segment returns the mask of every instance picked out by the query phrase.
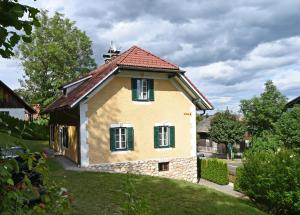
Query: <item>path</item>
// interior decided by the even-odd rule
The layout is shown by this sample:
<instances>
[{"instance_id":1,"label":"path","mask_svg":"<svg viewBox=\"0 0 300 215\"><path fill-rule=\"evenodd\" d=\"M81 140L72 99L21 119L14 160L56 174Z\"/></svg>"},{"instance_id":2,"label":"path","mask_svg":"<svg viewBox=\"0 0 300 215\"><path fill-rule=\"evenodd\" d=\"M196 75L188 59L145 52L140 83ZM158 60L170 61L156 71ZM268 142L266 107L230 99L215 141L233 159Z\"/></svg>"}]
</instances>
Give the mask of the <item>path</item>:
<instances>
[{"instance_id":1,"label":"path","mask_svg":"<svg viewBox=\"0 0 300 215\"><path fill-rule=\"evenodd\" d=\"M209 181L201 178L198 184L201 185L211 188L224 193L238 198L242 198L247 199L248 197L241 193L234 190L233 189L233 183L229 183L228 185L219 185L215 183Z\"/></svg>"}]
</instances>

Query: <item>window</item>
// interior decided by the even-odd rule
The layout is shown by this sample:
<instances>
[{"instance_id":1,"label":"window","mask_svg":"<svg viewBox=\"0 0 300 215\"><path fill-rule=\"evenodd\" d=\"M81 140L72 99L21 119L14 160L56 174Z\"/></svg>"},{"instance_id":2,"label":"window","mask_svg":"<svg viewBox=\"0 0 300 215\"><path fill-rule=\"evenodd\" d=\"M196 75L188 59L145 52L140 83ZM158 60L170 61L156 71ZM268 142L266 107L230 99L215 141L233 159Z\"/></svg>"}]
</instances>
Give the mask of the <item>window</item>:
<instances>
[{"instance_id":1,"label":"window","mask_svg":"<svg viewBox=\"0 0 300 215\"><path fill-rule=\"evenodd\" d=\"M117 150L119 149L123 150L121 149L126 149L127 147L126 128L116 128L115 131L115 145L116 143L115 147Z\"/></svg>"},{"instance_id":2,"label":"window","mask_svg":"<svg viewBox=\"0 0 300 215\"><path fill-rule=\"evenodd\" d=\"M165 147L169 146L169 127L167 126L163 126L159 127L159 146L161 147Z\"/></svg>"},{"instance_id":3,"label":"window","mask_svg":"<svg viewBox=\"0 0 300 215\"><path fill-rule=\"evenodd\" d=\"M132 127L124 127L118 126L120 127L111 127L110 130L110 147L111 151L120 151L133 150L134 136Z\"/></svg>"},{"instance_id":4,"label":"window","mask_svg":"<svg viewBox=\"0 0 300 215\"><path fill-rule=\"evenodd\" d=\"M147 79L138 79L137 82L137 87L138 99L141 100L148 100L148 88Z\"/></svg>"},{"instance_id":5,"label":"window","mask_svg":"<svg viewBox=\"0 0 300 215\"><path fill-rule=\"evenodd\" d=\"M158 163L158 167L159 171L169 171L169 162L160 162L162 163Z\"/></svg>"},{"instance_id":6,"label":"window","mask_svg":"<svg viewBox=\"0 0 300 215\"><path fill-rule=\"evenodd\" d=\"M50 144L53 144L54 140L54 130L55 126L54 125L50 125Z\"/></svg>"},{"instance_id":7,"label":"window","mask_svg":"<svg viewBox=\"0 0 300 215\"><path fill-rule=\"evenodd\" d=\"M133 78L132 81L132 100L135 101L154 101L154 83L152 79L139 79Z\"/></svg>"},{"instance_id":8,"label":"window","mask_svg":"<svg viewBox=\"0 0 300 215\"><path fill-rule=\"evenodd\" d=\"M63 126L62 131L62 142L64 147L67 148L68 148L68 127L67 126Z\"/></svg>"},{"instance_id":9,"label":"window","mask_svg":"<svg viewBox=\"0 0 300 215\"><path fill-rule=\"evenodd\" d=\"M175 127L173 126L167 125L164 125L160 126L155 126L154 129L154 148L171 148L169 147L175 148Z\"/></svg>"}]
</instances>

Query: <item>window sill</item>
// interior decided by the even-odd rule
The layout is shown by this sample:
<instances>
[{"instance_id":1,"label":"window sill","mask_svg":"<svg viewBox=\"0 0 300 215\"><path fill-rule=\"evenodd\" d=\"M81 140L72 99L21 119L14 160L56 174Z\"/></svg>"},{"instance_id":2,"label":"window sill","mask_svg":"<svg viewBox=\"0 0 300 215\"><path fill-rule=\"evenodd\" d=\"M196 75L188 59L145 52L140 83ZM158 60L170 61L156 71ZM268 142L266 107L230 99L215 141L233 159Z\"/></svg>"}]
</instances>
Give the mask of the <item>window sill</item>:
<instances>
[{"instance_id":1,"label":"window sill","mask_svg":"<svg viewBox=\"0 0 300 215\"><path fill-rule=\"evenodd\" d=\"M111 154L126 154L132 152L132 150L119 150L115 151L111 151Z\"/></svg>"},{"instance_id":2,"label":"window sill","mask_svg":"<svg viewBox=\"0 0 300 215\"><path fill-rule=\"evenodd\" d=\"M156 151L169 151L174 149L176 148L170 147L162 147L160 148L155 148Z\"/></svg>"},{"instance_id":3,"label":"window sill","mask_svg":"<svg viewBox=\"0 0 300 215\"><path fill-rule=\"evenodd\" d=\"M146 105L150 105L154 102L152 101L146 101L140 100L142 101L133 101L134 104Z\"/></svg>"}]
</instances>

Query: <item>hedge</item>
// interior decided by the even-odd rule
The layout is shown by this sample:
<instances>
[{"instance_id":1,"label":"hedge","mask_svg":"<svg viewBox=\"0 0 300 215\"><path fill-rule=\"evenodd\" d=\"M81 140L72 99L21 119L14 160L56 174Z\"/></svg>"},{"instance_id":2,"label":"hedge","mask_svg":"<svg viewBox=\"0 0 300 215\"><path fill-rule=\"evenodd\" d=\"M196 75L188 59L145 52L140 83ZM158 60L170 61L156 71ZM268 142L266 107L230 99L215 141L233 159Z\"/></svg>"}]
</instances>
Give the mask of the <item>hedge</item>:
<instances>
[{"instance_id":1,"label":"hedge","mask_svg":"<svg viewBox=\"0 0 300 215\"><path fill-rule=\"evenodd\" d=\"M229 174L226 162L216 159L204 159L206 160L201 160L201 165L200 169L201 173L201 178L203 178L218 184L223 185L227 185L229 182Z\"/></svg>"},{"instance_id":2,"label":"hedge","mask_svg":"<svg viewBox=\"0 0 300 215\"><path fill-rule=\"evenodd\" d=\"M0 113L0 131L3 132L7 132L11 133L12 136L19 137L21 136L22 138L30 140L47 140L49 137L48 126L46 125L41 125L34 122L29 122L25 121L15 118L3 113Z\"/></svg>"}]
</instances>

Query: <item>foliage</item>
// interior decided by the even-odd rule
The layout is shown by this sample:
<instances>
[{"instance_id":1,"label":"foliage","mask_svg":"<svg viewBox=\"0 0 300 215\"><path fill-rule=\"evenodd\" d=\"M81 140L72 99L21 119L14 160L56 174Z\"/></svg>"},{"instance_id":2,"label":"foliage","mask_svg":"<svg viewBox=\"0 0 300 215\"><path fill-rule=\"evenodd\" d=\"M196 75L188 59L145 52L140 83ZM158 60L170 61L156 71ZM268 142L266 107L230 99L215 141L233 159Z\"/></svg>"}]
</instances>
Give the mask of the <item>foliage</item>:
<instances>
[{"instance_id":1,"label":"foliage","mask_svg":"<svg viewBox=\"0 0 300 215\"><path fill-rule=\"evenodd\" d=\"M253 137L251 141L251 147L252 148L248 149L254 152L266 151L275 152L284 145L280 143L277 135L270 132L262 132L261 136L259 137Z\"/></svg>"},{"instance_id":2,"label":"foliage","mask_svg":"<svg viewBox=\"0 0 300 215\"><path fill-rule=\"evenodd\" d=\"M274 124L281 116L284 110L287 101L285 96L283 96L273 83L272 81L267 81L265 84L265 89L263 93L259 97L255 97L249 100L242 100L240 106L246 122L248 131L254 136L260 136L263 131L272 131L274 128Z\"/></svg>"},{"instance_id":3,"label":"foliage","mask_svg":"<svg viewBox=\"0 0 300 215\"><path fill-rule=\"evenodd\" d=\"M229 183L229 175L227 167L227 163L221 160L215 159L204 159L206 160L201 160L201 178L203 178L221 185L225 185Z\"/></svg>"},{"instance_id":4,"label":"foliage","mask_svg":"<svg viewBox=\"0 0 300 215\"><path fill-rule=\"evenodd\" d=\"M283 113L281 117L277 122L275 126L276 133L278 136L279 141L285 146L289 148L300 148L300 106L295 106L295 107L288 111Z\"/></svg>"},{"instance_id":5,"label":"foliage","mask_svg":"<svg viewBox=\"0 0 300 215\"><path fill-rule=\"evenodd\" d=\"M4 58L9 58L14 55L13 50L14 47L19 41L22 37L22 41L26 43L31 42L31 36L33 26L39 26L39 22L37 18L37 14L40 13L38 9L25 5L19 4L17 0L2 0L0 3L0 18L1 16L0 23L0 55Z\"/></svg>"},{"instance_id":6,"label":"foliage","mask_svg":"<svg viewBox=\"0 0 300 215\"><path fill-rule=\"evenodd\" d=\"M5 132L9 132L11 135L19 137L26 139L37 140L44 140L49 138L48 126L46 125L40 125L34 122L29 122L18 119L2 113L0 113L0 131Z\"/></svg>"},{"instance_id":7,"label":"foliage","mask_svg":"<svg viewBox=\"0 0 300 215\"><path fill-rule=\"evenodd\" d=\"M299 172L300 166L300 155L291 150L283 149L284 150L279 150L275 153L270 151L248 151L246 154L246 158L243 162L243 167L240 171L242 172L237 178L236 182L241 190L253 200L258 203L265 205L272 214L300 214L300 176Z\"/></svg>"},{"instance_id":8,"label":"foliage","mask_svg":"<svg viewBox=\"0 0 300 215\"><path fill-rule=\"evenodd\" d=\"M138 197L138 193L136 191L132 180L133 180L130 176L130 174L125 174L127 175L126 180L124 184L124 193L126 197L126 200L123 205L124 213L124 214L129 215L147 215L150 213L150 209L149 204L146 198L142 198Z\"/></svg>"},{"instance_id":9,"label":"foliage","mask_svg":"<svg viewBox=\"0 0 300 215\"><path fill-rule=\"evenodd\" d=\"M204 116L199 114L196 114L196 121L197 123L201 122L204 118Z\"/></svg>"},{"instance_id":10,"label":"foliage","mask_svg":"<svg viewBox=\"0 0 300 215\"><path fill-rule=\"evenodd\" d=\"M244 122L239 121L238 118L227 110L228 111L222 112L220 112L216 113L211 122L211 127L209 131L210 136L212 140L218 143L221 143L226 144L227 148L232 149L233 145L239 143L243 140L245 132L245 127L243 123Z\"/></svg>"},{"instance_id":11,"label":"foliage","mask_svg":"<svg viewBox=\"0 0 300 215\"><path fill-rule=\"evenodd\" d=\"M198 179L201 178L201 161L203 160L197 157L197 177Z\"/></svg>"},{"instance_id":12,"label":"foliage","mask_svg":"<svg viewBox=\"0 0 300 215\"><path fill-rule=\"evenodd\" d=\"M46 11L42 11L39 17L41 24L32 34L32 43L21 43L19 47L20 57L25 73L24 80L20 81L22 88L18 90L24 97L29 98L28 102L32 103L41 104L42 109L56 99L60 94L59 87L66 82L73 80L85 74L96 67L94 59L92 58L93 52L91 47L92 43L86 34L86 33L79 30L72 21L66 18L61 14L56 12L53 17L49 17Z\"/></svg>"},{"instance_id":13,"label":"foliage","mask_svg":"<svg viewBox=\"0 0 300 215\"><path fill-rule=\"evenodd\" d=\"M240 185L240 180L239 180L242 176L241 177L242 173L242 168L244 167L237 167L236 170L236 179L234 183L234 190L239 192L243 192Z\"/></svg>"},{"instance_id":14,"label":"foliage","mask_svg":"<svg viewBox=\"0 0 300 215\"><path fill-rule=\"evenodd\" d=\"M61 189L51 180L47 176L47 168L45 163L45 159L42 154L35 152L37 153L27 153L20 155L19 159L21 158L22 162L16 158L6 159L0 159L0 207L1 215L8 214L68 214L69 206L69 198L65 189ZM40 175L42 176L37 179L35 178Z\"/></svg>"}]
</instances>

